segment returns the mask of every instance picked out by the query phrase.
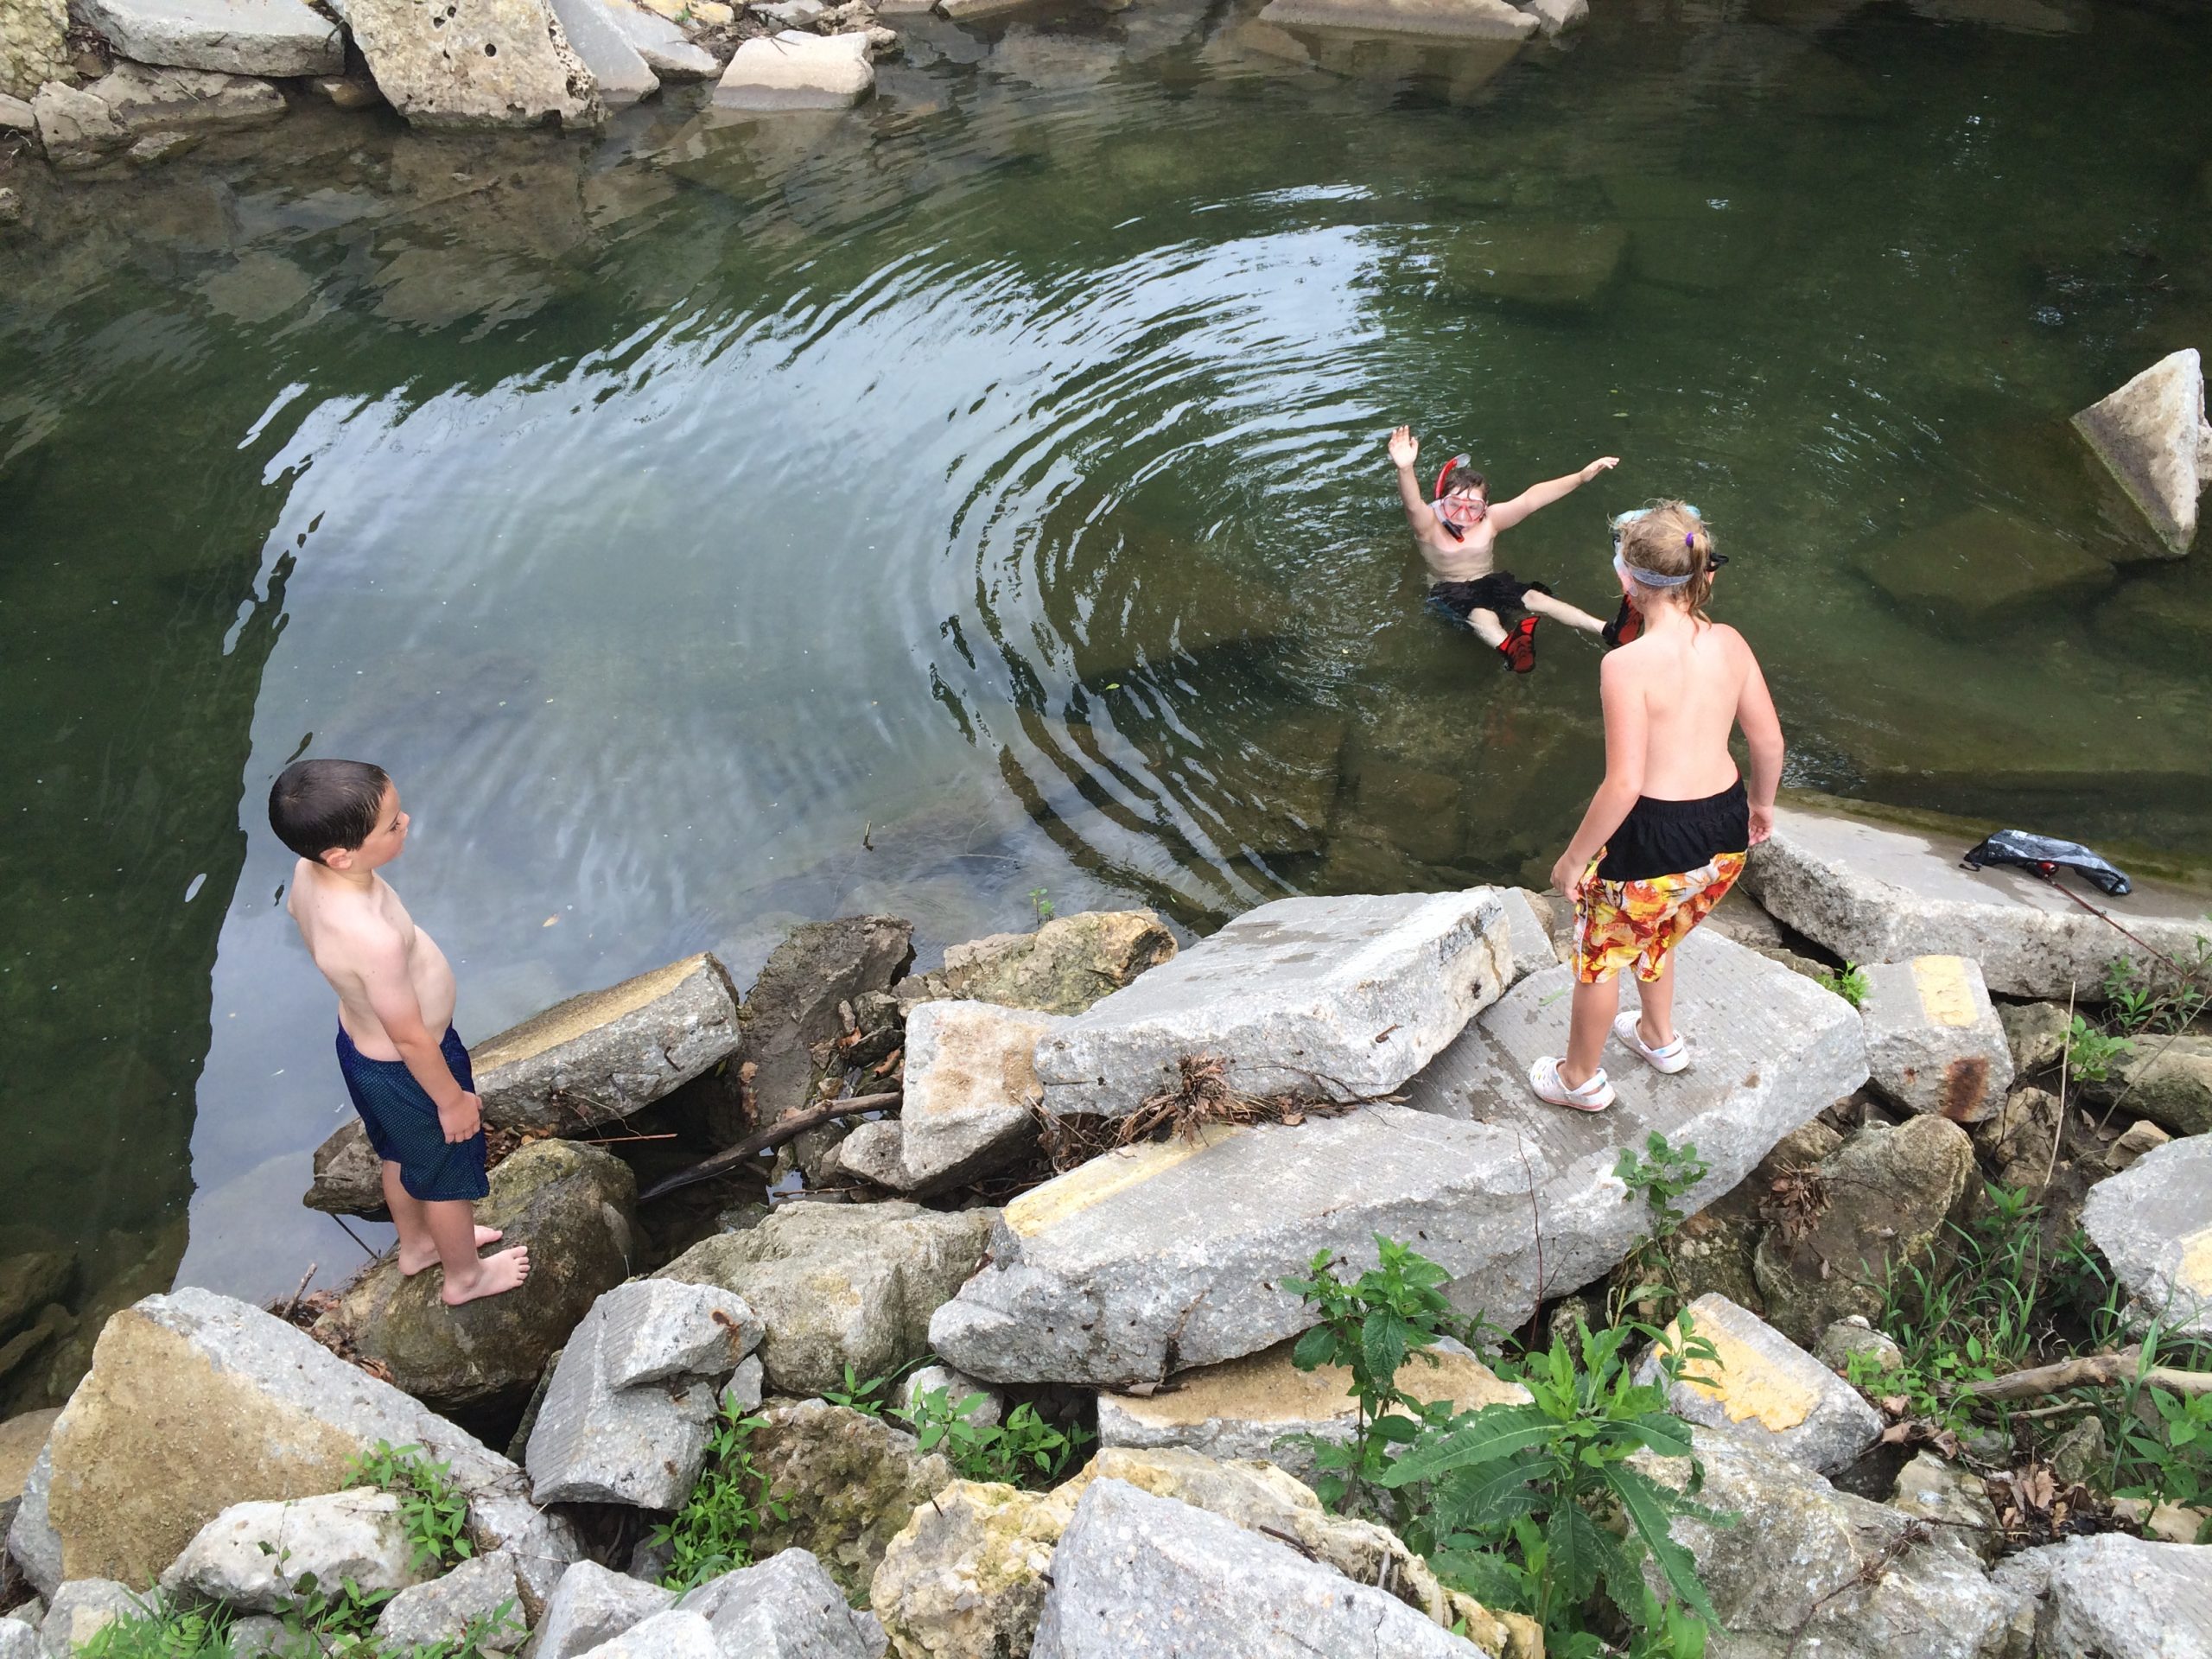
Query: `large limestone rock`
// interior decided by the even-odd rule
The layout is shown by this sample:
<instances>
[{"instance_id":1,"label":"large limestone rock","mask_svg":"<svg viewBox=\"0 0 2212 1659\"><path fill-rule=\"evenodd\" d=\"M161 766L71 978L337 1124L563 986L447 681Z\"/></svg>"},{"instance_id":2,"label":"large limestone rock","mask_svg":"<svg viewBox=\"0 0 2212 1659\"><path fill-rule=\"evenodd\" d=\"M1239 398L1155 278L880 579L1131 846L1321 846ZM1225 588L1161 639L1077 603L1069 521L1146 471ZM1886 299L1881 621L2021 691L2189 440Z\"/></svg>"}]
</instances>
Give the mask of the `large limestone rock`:
<instances>
[{"instance_id":1,"label":"large limestone rock","mask_svg":"<svg viewBox=\"0 0 2212 1659\"><path fill-rule=\"evenodd\" d=\"M1936 1113L1962 1123L1977 1122L1999 1109L2013 1079L2010 1046L1977 963L1954 956L1923 956L1907 962L1876 964L1864 969L1868 989L1859 1009L1866 1027L1871 1081L1888 1097L1911 1111Z\"/></svg>"},{"instance_id":2,"label":"large limestone rock","mask_svg":"<svg viewBox=\"0 0 2212 1659\"><path fill-rule=\"evenodd\" d=\"M94 1349L92 1368L63 1410L10 1535L10 1549L45 1594L63 1579L105 1577L149 1586L207 1522L235 1503L312 1497L341 1489L355 1460L384 1443L416 1446L447 1465L470 1505L470 1534L479 1550L511 1549L531 1608L580 1551L569 1524L529 1505L520 1470L397 1389L340 1360L303 1332L243 1303L197 1288L147 1298L109 1319Z\"/></svg>"},{"instance_id":3,"label":"large limestone rock","mask_svg":"<svg viewBox=\"0 0 2212 1659\"><path fill-rule=\"evenodd\" d=\"M2174 353L2073 417L2073 426L2142 512L2169 555L2177 558L2189 553L2196 531L2199 493L2212 466L2212 429L2206 422L2202 371L2198 352L2192 347Z\"/></svg>"},{"instance_id":4,"label":"large limestone rock","mask_svg":"<svg viewBox=\"0 0 2212 1659\"><path fill-rule=\"evenodd\" d=\"M29 101L45 82L67 79L72 73L66 34L69 21L67 0L0 0L0 93Z\"/></svg>"},{"instance_id":5,"label":"large limestone rock","mask_svg":"<svg viewBox=\"0 0 2212 1659\"><path fill-rule=\"evenodd\" d=\"M474 1626L472 1640L483 1653L505 1653L521 1645L528 1635L512 1558L506 1551L495 1551L462 1561L438 1579L403 1590L383 1609L373 1629L376 1638L386 1652L411 1653L433 1646L456 1648Z\"/></svg>"},{"instance_id":6,"label":"large limestone rock","mask_svg":"<svg viewBox=\"0 0 2212 1659\"><path fill-rule=\"evenodd\" d=\"M305 1574L321 1586L351 1581L367 1592L397 1592L428 1580L434 1574L416 1563L397 1495L375 1491L349 1491L289 1500L247 1502L232 1505L204 1525L161 1576L163 1592L182 1601L216 1600L243 1610L278 1614L299 1605L295 1584Z\"/></svg>"},{"instance_id":7,"label":"large limestone rock","mask_svg":"<svg viewBox=\"0 0 2212 1659\"><path fill-rule=\"evenodd\" d=\"M2212 1659L2212 1547L2148 1541L2118 1532L2081 1536L2023 1552L1999 1566L1995 1580L2041 1599L2033 1637L2037 1656L2099 1656L2099 1659Z\"/></svg>"},{"instance_id":8,"label":"large limestone rock","mask_svg":"<svg viewBox=\"0 0 2212 1659\"><path fill-rule=\"evenodd\" d=\"M1944 1242L1945 1229L1977 1178L1973 1144L1964 1130L1942 1116L1918 1116L1894 1128L1874 1122L1859 1130L1817 1166L1827 1204L1802 1236L1792 1241L1780 1225L1770 1229L1758 1248L1753 1265L1770 1322L1793 1341L1809 1347L1831 1322L1854 1314L1872 1318L1883 1311L1885 1283L1911 1265L1926 1267Z\"/></svg>"},{"instance_id":9,"label":"large limestone rock","mask_svg":"<svg viewBox=\"0 0 2212 1659\"><path fill-rule=\"evenodd\" d=\"M1284 29L1307 28L1353 32L1440 36L1455 40L1519 41L1535 34L1541 25L1539 17L1500 0L1272 0L1260 15L1260 22Z\"/></svg>"},{"instance_id":10,"label":"large limestone rock","mask_svg":"<svg viewBox=\"0 0 2212 1659\"><path fill-rule=\"evenodd\" d=\"M803 1203L782 1206L755 1227L703 1240L654 1276L720 1287L742 1296L766 1327L761 1353L767 1384L780 1392L815 1395L839 1382L848 1364L863 1376L884 1375L928 1353L931 1316L976 1269L998 1212L988 1209L944 1213L902 1201L862 1205Z\"/></svg>"},{"instance_id":11,"label":"large limestone rock","mask_svg":"<svg viewBox=\"0 0 2212 1659\"><path fill-rule=\"evenodd\" d=\"M864 32L825 36L799 30L786 30L772 37L760 37L742 42L725 69L713 96L715 107L761 112L842 108L858 102L874 90L875 78Z\"/></svg>"},{"instance_id":12,"label":"large limestone rock","mask_svg":"<svg viewBox=\"0 0 2212 1659\"><path fill-rule=\"evenodd\" d=\"M1718 1363L1698 1357L1687 1361L1668 1389L1669 1408L1695 1425L1732 1430L1822 1473L1833 1473L1854 1461L1882 1431L1882 1418L1852 1388L1815 1358L1752 1314L1720 1295L1706 1294L1688 1304L1694 1336L1712 1344ZM1649 1383L1661 1381L1656 1356L1646 1358L1637 1380Z\"/></svg>"},{"instance_id":13,"label":"large limestone rock","mask_svg":"<svg viewBox=\"0 0 2212 1659\"><path fill-rule=\"evenodd\" d=\"M741 1039L737 997L719 960L702 953L603 989L578 995L478 1045L470 1052L487 1122L499 1128L582 1135L630 1115L738 1053Z\"/></svg>"},{"instance_id":14,"label":"large limestone rock","mask_svg":"<svg viewBox=\"0 0 2212 1659\"><path fill-rule=\"evenodd\" d=\"M847 1145L843 1163L896 1190L921 1192L957 1185L1004 1166L1037 1142L1033 1109L1042 1097L1033 1059L1037 1046L1064 1022L1056 1017L965 1000L925 1001L908 1018L905 1044L903 1092L899 1119L861 1126L860 1147ZM895 1155L880 1162L861 1162L873 1138L885 1138L896 1147Z\"/></svg>"},{"instance_id":15,"label":"large limestone rock","mask_svg":"<svg viewBox=\"0 0 2212 1659\"><path fill-rule=\"evenodd\" d=\"M2212 1340L2212 1136L2197 1135L2171 1141L2139 1157L2126 1171L2092 1186L2082 1211L2082 1225L2133 1299L2133 1309L2139 1322L2158 1317L2170 1335Z\"/></svg>"},{"instance_id":16,"label":"large limestone rock","mask_svg":"<svg viewBox=\"0 0 2212 1659\"><path fill-rule=\"evenodd\" d=\"M1455 1274L1454 1302L1510 1328L1528 1317L1546 1286L1554 1293L1597 1279L1649 1231L1649 1214L1613 1173L1624 1147L1642 1147L1653 1130L1696 1144L1712 1172L1686 1202L1694 1211L1730 1189L1784 1135L1866 1080L1862 1033L1853 1010L1808 981L1732 942L1696 933L1684 944L1677 1017L1700 1056L1687 1072L1668 1078L1639 1066L1618 1077L1618 1103L1604 1115L1573 1114L1542 1105L1526 1089L1529 1062L1565 1044L1567 968L1531 975L1489 1010L1407 1090L1407 1104L1368 1106L1342 1117L1213 1132L1110 1153L1014 1200L992 1231L989 1263L931 1321L931 1346L961 1370L996 1382L1055 1380L1113 1387L1254 1353L1306 1328L1311 1312L1279 1285L1326 1247L1357 1268L1375 1260L1374 1234L1410 1240Z\"/></svg>"},{"instance_id":17,"label":"large limestone rock","mask_svg":"<svg viewBox=\"0 0 2212 1659\"><path fill-rule=\"evenodd\" d=\"M305 1207L333 1214L379 1217L388 1216L382 1183L382 1161L369 1141L364 1127L357 1115L340 1125L313 1154L311 1185L301 1200Z\"/></svg>"},{"instance_id":18,"label":"large limestone rock","mask_svg":"<svg viewBox=\"0 0 2212 1659\"><path fill-rule=\"evenodd\" d=\"M525 1649L526 1659L569 1659L607 1642L673 1605L674 1592L585 1560L569 1566L546 1599L543 1611Z\"/></svg>"},{"instance_id":19,"label":"large limestone rock","mask_svg":"<svg viewBox=\"0 0 2212 1659\"><path fill-rule=\"evenodd\" d=\"M2037 1195L2043 1191L2054 1167L2053 1153L2058 1141L2063 1109L2057 1096L2037 1088L2014 1090L1997 1113L1972 1128L1975 1144L1998 1185Z\"/></svg>"},{"instance_id":20,"label":"large limestone rock","mask_svg":"<svg viewBox=\"0 0 2212 1659\"><path fill-rule=\"evenodd\" d=\"M648 1280L621 1285L601 1296L566 1342L530 1433L526 1459L536 1502L606 1502L663 1510L680 1508L699 1477L717 1407L716 1388L760 1343L763 1328L742 1299L715 1287Z\"/></svg>"},{"instance_id":21,"label":"large limestone rock","mask_svg":"<svg viewBox=\"0 0 2212 1659\"><path fill-rule=\"evenodd\" d=\"M841 1008L872 994L887 992L912 962L912 925L898 918L874 914L797 926L771 953L742 1007L747 1055L755 1066L752 1086L757 1118L765 1125L804 1108L814 1097L814 1082L822 1068L816 1049L843 1033Z\"/></svg>"},{"instance_id":22,"label":"large limestone rock","mask_svg":"<svg viewBox=\"0 0 2212 1659\"><path fill-rule=\"evenodd\" d=\"M2178 1136L2212 1134L2212 1038L2185 1033L2176 1035L2148 1034L2138 1037L2108 1079L2084 1090L2093 1100L2107 1104L2124 1096L2130 1112Z\"/></svg>"},{"instance_id":23,"label":"large limestone rock","mask_svg":"<svg viewBox=\"0 0 2212 1659\"><path fill-rule=\"evenodd\" d=\"M564 126L592 126L602 120L604 110L588 70L572 48L544 0L346 0L347 22L383 96L412 124L435 128L537 128L554 119Z\"/></svg>"},{"instance_id":24,"label":"large limestone rock","mask_svg":"<svg viewBox=\"0 0 2212 1659\"><path fill-rule=\"evenodd\" d=\"M1301 1371L1291 1361L1292 1343L1285 1342L1256 1354L1181 1373L1173 1387L1146 1396L1105 1391L1098 1395L1098 1431L1101 1447L1142 1449L1183 1447L1217 1459L1267 1461L1308 1482L1317 1474L1313 1447L1299 1435L1347 1443L1357 1431L1357 1408L1348 1370L1332 1365ZM1529 1399L1525 1389L1503 1381L1464 1345L1447 1338L1408 1361L1401 1374L1402 1387L1424 1401L1447 1401L1459 1412Z\"/></svg>"},{"instance_id":25,"label":"large limestone rock","mask_svg":"<svg viewBox=\"0 0 2212 1659\"><path fill-rule=\"evenodd\" d=\"M884 1649L881 1631L871 1614L855 1611L822 1564L803 1549L785 1549L753 1566L720 1576L688 1592L677 1605L676 1617L704 1617L720 1659L879 1659Z\"/></svg>"},{"instance_id":26,"label":"large limestone rock","mask_svg":"<svg viewBox=\"0 0 2212 1659\"><path fill-rule=\"evenodd\" d=\"M124 58L142 63L245 75L285 77L341 73L345 66L342 38L338 26L297 0L76 0L77 13Z\"/></svg>"},{"instance_id":27,"label":"large limestone rock","mask_svg":"<svg viewBox=\"0 0 2212 1659\"><path fill-rule=\"evenodd\" d=\"M1126 1115L1154 1093L1179 1085L1182 1059L1216 1054L1228 1060L1230 1083L1244 1092L1338 1098L1381 1096L1396 1088L1457 1037L1470 1019L1504 989L1511 956L1507 928L1497 892L1483 887L1459 893L1286 899L1257 907L1071 1020L1038 1044L1035 1064L1050 1111Z\"/></svg>"},{"instance_id":28,"label":"large limestone rock","mask_svg":"<svg viewBox=\"0 0 2212 1659\"><path fill-rule=\"evenodd\" d=\"M628 108L659 90L659 80L602 0L548 0L570 47L591 73L603 105L610 111Z\"/></svg>"},{"instance_id":29,"label":"large limestone rock","mask_svg":"<svg viewBox=\"0 0 2212 1659\"><path fill-rule=\"evenodd\" d=\"M626 1631L598 1647L586 1650L596 1659L721 1659L721 1649L713 1629L703 1614L697 1611L672 1608L645 1618Z\"/></svg>"},{"instance_id":30,"label":"large limestone rock","mask_svg":"<svg viewBox=\"0 0 2212 1659\"><path fill-rule=\"evenodd\" d=\"M955 1478L943 1453L920 1454L915 1436L882 1420L820 1399L769 1409L765 1427L754 1432L750 1448L770 1496L784 1504L784 1519L766 1518L758 1532L758 1548L763 1552L796 1547L812 1553L846 1592L861 1599L891 1539L906 1524L917 1504L925 1504Z\"/></svg>"},{"instance_id":31,"label":"large limestone rock","mask_svg":"<svg viewBox=\"0 0 2212 1659\"><path fill-rule=\"evenodd\" d=\"M1046 1599L1032 1652L1035 1659L1169 1659L1174 1655L1215 1652L1254 1656L1376 1652L1408 1659L1478 1655L1483 1651L1375 1587L1356 1583L1279 1542L1190 1505L1151 1496L1120 1480L1097 1478L1090 1484L1053 1555L1052 1588Z\"/></svg>"},{"instance_id":32,"label":"large limestone rock","mask_svg":"<svg viewBox=\"0 0 2212 1659\"><path fill-rule=\"evenodd\" d=\"M267 80L187 69L154 67L120 61L108 75L79 90L54 80L41 87L33 105L40 140L49 161L63 169L94 166L142 144L162 145L173 137L262 126L282 118L289 109L279 89Z\"/></svg>"},{"instance_id":33,"label":"large limestone rock","mask_svg":"<svg viewBox=\"0 0 2212 1659\"><path fill-rule=\"evenodd\" d=\"M926 999L957 998L1061 1015L1081 1014L1104 996L1129 984L1138 975L1174 957L1177 948L1173 936L1153 912L1142 911L1084 912L1046 921L1035 932L994 935L948 947L941 969L901 982L893 990L908 1007Z\"/></svg>"},{"instance_id":34,"label":"large limestone rock","mask_svg":"<svg viewBox=\"0 0 2212 1659\"><path fill-rule=\"evenodd\" d=\"M325 1320L356 1352L385 1366L398 1386L440 1409L524 1395L601 1293L623 1281L634 1251L634 1178L626 1164L603 1150L557 1139L524 1145L493 1170L489 1198L476 1207L479 1223L503 1230L503 1247L528 1246L532 1269L521 1287L450 1308L441 1300L442 1269L404 1276L394 1255L382 1260L350 1288Z\"/></svg>"},{"instance_id":35,"label":"large limestone rock","mask_svg":"<svg viewBox=\"0 0 2212 1659\"><path fill-rule=\"evenodd\" d=\"M1867 965L1939 953L1970 958L1980 963L1987 990L2006 995L2065 1000L2071 991L2098 985L2113 957L2127 957L2146 973L2158 965L2111 925L2027 872L2008 869L1966 870L1958 862L1982 831L1922 830L1855 817L1804 797L1777 809L1773 836L1753 852L1743 882L1772 915L1847 960ZM2185 957L2205 927L2206 894L2144 880L2128 897L2113 899L2075 884L2094 903L2157 950Z\"/></svg>"},{"instance_id":36,"label":"large limestone rock","mask_svg":"<svg viewBox=\"0 0 2212 1659\"><path fill-rule=\"evenodd\" d=\"M1990 1581L1973 1550L1942 1527L1882 1566L1880 1560L1914 1522L1898 1510L1836 1491L1824 1478L1799 1462L1725 1431L1701 1429L1694 1436L1706 1480L1696 1501L1715 1512L1741 1514L1740 1522L1722 1526L1682 1517L1673 1522L1674 1536L1690 1552L1725 1629L1713 1632L1707 1651L1717 1659L1776 1659L1793 1648L1836 1659L2003 1659L2032 1611L2024 1594ZM1638 1459L1652 1476L1680 1489L1688 1479L1688 1460L1662 1461L1644 1454ZM1656 1569L1646 1564L1647 1579L1659 1589Z\"/></svg>"},{"instance_id":37,"label":"large limestone rock","mask_svg":"<svg viewBox=\"0 0 2212 1659\"><path fill-rule=\"evenodd\" d=\"M1596 306L1622 270L1630 244L1628 231L1618 224L1498 220L1452 232L1439 242L1437 254L1441 280L1458 293L1548 310L1586 310Z\"/></svg>"}]
</instances>

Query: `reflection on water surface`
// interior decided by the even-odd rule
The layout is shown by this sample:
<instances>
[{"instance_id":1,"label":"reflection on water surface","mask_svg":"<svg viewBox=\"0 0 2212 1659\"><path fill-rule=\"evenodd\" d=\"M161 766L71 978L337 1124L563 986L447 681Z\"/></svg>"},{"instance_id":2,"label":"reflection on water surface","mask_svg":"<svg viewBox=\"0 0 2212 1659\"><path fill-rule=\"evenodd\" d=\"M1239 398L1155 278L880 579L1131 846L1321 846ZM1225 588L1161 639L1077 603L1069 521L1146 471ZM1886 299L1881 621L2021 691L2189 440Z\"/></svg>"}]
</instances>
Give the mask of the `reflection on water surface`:
<instances>
[{"instance_id":1,"label":"reflection on water surface","mask_svg":"<svg viewBox=\"0 0 2212 1659\"><path fill-rule=\"evenodd\" d=\"M353 1248L297 1205L310 1149L346 1109L328 1051L332 1012L277 903L288 863L262 823L267 781L296 753L361 754L396 772L419 823L397 882L461 969L463 1033L478 1038L566 993L711 946L745 979L789 921L874 907L916 917L925 948L1026 920L1039 887L1058 909L1142 902L1195 931L1277 893L1541 879L1597 772L1592 650L1554 632L1522 681L1426 613L1380 443L1399 418L1515 487L1617 451L1622 468L1508 537L1508 563L1592 608L1605 603L1604 516L1662 491L1697 501L1734 555L1719 607L1759 643L1796 743L1796 781L2210 859L2212 565L2156 564L2073 453L2062 418L2166 351L2212 336L2205 226L2212 23L2190 13L2054 1L1611 4L1568 47L1504 54L1291 35L1235 5L1166 1L962 28L925 17L862 111L718 124L673 95L594 138L440 139L323 110L138 178L58 189L24 177L29 223L0 241L0 651L5 651L4 1119L20 1185L0 1252L47 1251L35 1294L67 1310L0 1393L26 1405L65 1382L105 1306L182 1276L264 1296Z\"/></svg>"}]
</instances>

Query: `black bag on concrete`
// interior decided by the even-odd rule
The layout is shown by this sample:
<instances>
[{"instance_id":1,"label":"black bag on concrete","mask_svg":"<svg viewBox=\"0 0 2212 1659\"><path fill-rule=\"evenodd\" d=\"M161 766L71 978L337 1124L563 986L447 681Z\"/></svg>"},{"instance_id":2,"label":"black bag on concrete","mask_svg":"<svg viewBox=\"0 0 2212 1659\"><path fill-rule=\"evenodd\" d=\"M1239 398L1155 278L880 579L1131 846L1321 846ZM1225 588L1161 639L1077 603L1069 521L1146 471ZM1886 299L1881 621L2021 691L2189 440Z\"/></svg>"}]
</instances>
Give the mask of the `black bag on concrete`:
<instances>
[{"instance_id":1,"label":"black bag on concrete","mask_svg":"<svg viewBox=\"0 0 2212 1659\"><path fill-rule=\"evenodd\" d=\"M2071 870L2090 880L2108 896L2125 896L2132 890L2129 879L2105 859L2077 842L2007 829L1993 834L1963 855L1962 866L1977 870L1993 865L2014 866L2026 868L2048 879L2061 868Z\"/></svg>"}]
</instances>

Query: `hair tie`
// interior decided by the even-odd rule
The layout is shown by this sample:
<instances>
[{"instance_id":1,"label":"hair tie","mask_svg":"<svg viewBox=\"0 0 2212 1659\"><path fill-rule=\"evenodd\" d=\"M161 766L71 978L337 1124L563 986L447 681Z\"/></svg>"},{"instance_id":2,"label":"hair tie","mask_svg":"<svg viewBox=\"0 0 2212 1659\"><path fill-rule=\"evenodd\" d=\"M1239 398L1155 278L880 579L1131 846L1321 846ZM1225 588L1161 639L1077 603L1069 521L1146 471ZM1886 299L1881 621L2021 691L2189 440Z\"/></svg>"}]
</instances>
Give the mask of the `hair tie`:
<instances>
[{"instance_id":1,"label":"hair tie","mask_svg":"<svg viewBox=\"0 0 2212 1659\"><path fill-rule=\"evenodd\" d=\"M1694 538L1694 530L1685 533L1685 549L1694 552L1695 546Z\"/></svg>"}]
</instances>

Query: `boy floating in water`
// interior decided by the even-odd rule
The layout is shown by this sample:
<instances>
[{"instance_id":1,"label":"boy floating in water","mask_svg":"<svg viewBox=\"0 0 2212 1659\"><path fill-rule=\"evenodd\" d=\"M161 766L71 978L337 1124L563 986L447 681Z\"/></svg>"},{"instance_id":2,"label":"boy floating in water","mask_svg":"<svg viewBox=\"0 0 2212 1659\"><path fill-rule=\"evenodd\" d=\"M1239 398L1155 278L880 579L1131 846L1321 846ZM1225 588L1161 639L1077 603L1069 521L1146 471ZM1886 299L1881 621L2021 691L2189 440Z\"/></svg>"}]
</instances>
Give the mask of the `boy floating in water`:
<instances>
[{"instance_id":1,"label":"boy floating in water","mask_svg":"<svg viewBox=\"0 0 2212 1659\"><path fill-rule=\"evenodd\" d=\"M1720 557L1706 524L1681 501L1665 501L1621 520L1614 568L1640 625L1632 640L1606 655L1599 671L1607 754L1606 773L1551 880L1575 904L1574 984L1567 1054L1539 1058L1528 1073L1532 1088L1547 1103L1592 1112L1611 1104L1615 1092L1599 1060L1608 1034L1661 1073L1678 1073L1690 1064L1687 1041L1673 1028L1674 949L1719 901L1744 868L1749 848L1768 839L1784 752L1783 731L1757 659L1740 634L1703 613ZM1640 1012L1618 1014L1618 971L1632 964L1640 983ZM1750 755L1748 789L1729 751L1730 731L1740 723Z\"/></svg>"},{"instance_id":2,"label":"boy floating in water","mask_svg":"<svg viewBox=\"0 0 2212 1659\"><path fill-rule=\"evenodd\" d=\"M1484 476L1468 468L1466 456L1456 457L1440 474L1433 499L1424 498L1413 470L1420 448L1408 426L1393 431L1388 443L1408 518L1432 577L1429 601L1465 623L1517 673L1529 673L1535 666L1533 636L1540 614L1597 636L1605 629L1599 620L1554 598L1546 585L1521 580L1495 567L1497 535L1618 464L1618 457L1600 457L1578 473L1540 483L1505 503L1491 505ZM1518 615L1510 628L1504 618Z\"/></svg>"},{"instance_id":3,"label":"boy floating in water","mask_svg":"<svg viewBox=\"0 0 2212 1659\"><path fill-rule=\"evenodd\" d=\"M287 908L339 1001L338 1061L353 1104L383 1164L383 1190L398 1235L397 1263L406 1275L442 1264L442 1299L451 1306L515 1289L530 1273L527 1249L518 1246L480 1260L477 1251L502 1236L474 1222L473 1203L488 1195L486 1145L468 1055L450 1022L456 999L454 975L438 946L416 925L378 870L401 855L410 825L395 786L381 768L361 762L321 759L289 766L271 788L269 818L280 840L298 855Z\"/></svg>"}]
</instances>

